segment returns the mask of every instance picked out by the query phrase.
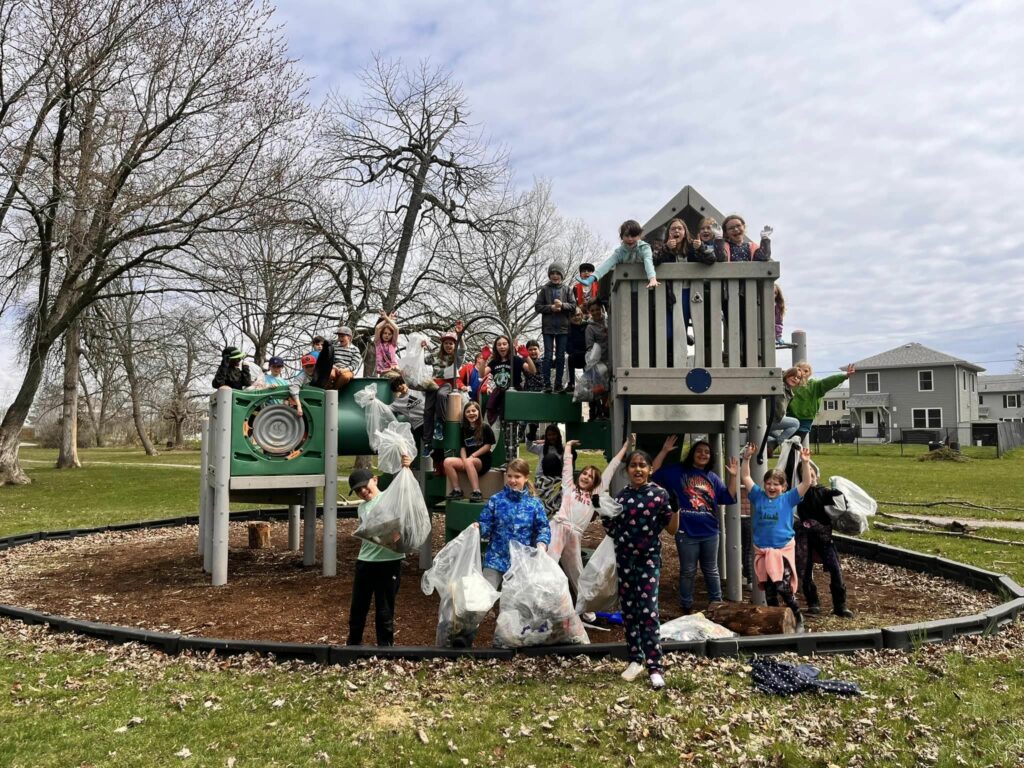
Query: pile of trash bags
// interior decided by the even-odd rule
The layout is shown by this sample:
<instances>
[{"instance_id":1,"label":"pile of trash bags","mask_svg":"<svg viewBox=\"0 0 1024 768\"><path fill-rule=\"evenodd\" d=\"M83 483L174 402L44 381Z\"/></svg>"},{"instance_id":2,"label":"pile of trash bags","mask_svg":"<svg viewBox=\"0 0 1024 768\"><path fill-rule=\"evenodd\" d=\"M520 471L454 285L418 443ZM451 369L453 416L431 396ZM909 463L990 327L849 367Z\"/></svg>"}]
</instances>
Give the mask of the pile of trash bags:
<instances>
[{"instance_id":1,"label":"pile of trash bags","mask_svg":"<svg viewBox=\"0 0 1024 768\"><path fill-rule=\"evenodd\" d=\"M557 563L544 552L513 540L510 544L511 566L504 575L494 638L494 646L508 648L554 644L590 644L582 622L574 608L567 578Z\"/></svg>"},{"instance_id":2,"label":"pile of trash bags","mask_svg":"<svg viewBox=\"0 0 1024 768\"><path fill-rule=\"evenodd\" d=\"M833 476L829 479L832 490L839 490L843 495L834 499L832 504L826 507L826 511L831 520L833 528L836 532L849 535L860 535L869 529L867 517L875 515L877 511L877 502L862 489L851 481L840 476Z\"/></svg>"},{"instance_id":3,"label":"pile of trash bags","mask_svg":"<svg viewBox=\"0 0 1024 768\"><path fill-rule=\"evenodd\" d=\"M427 337L422 334L414 333L408 335L405 354L398 361L398 365L405 383L412 389L422 391L430 391L438 389L434 380L432 367L425 361L426 353L423 343L427 341Z\"/></svg>"},{"instance_id":4,"label":"pile of trash bags","mask_svg":"<svg viewBox=\"0 0 1024 768\"><path fill-rule=\"evenodd\" d=\"M369 541L397 552L410 553L418 550L429 537L431 532L430 516L418 482L411 469L402 466L402 456L415 457L417 452L409 423L391 422L384 431L376 432L378 447L378 467L381 472L394 475L392 482L381 494L380 499L358 526L354 533L356 537Z\"/></svg>"},{"instance_id":5,"label":"pile of trash bags","mask_svg":"<svg viewBox=\"0 0 1024 768\"><path fill-rule=\"evenodd\" d=\"M600 344L594 344L590 351L586 354L584 370L578 379L574 392L574 402L588 402L608 392L610 380L608 366L601 361L602 349Z\"/></svg>"},{"instance_id":6,"label":"pile of trash bags","mask_svg":"<svg viewBox=\"0 0 1024 768\"><path fill-rule=\"evenodd\" d=\"M440 598L436 643L439 647L470 647L477 630L497 599L500 593L483 578L480 549L481 542L479 530L476 526L469 526L443 548L434 559L433 566L422 575L421 588L425 595L431 595L436 588Z\"/></svg>"},{"instance_id":7,"label":"pile of trash bags","mask_svg":"<svg viewBox=\"0 0 1024 768\"><path fill-rule=\"evenodd\" d=\"M606 536L594 551L579 577L577 588L578 592L575 608L577 614L604 612L615 612L619 610L617 568L616 564L614 542L611 537Z\"/></svg>"},{"instance_id":8,"label":"pile of trash bags","mask_svg":"<svg viewBox=\"0 0 1024 768\"><path fill-rule=\"evenodd\" d=\"M676 618L661 624L660 631L660 640L665 641L671 641L686 642L735 637L736 633L708 619L701 612Z\"/></svg>"},{"instance_id":9,"label":"pile of trash bags","mask_svg":"<svg viewBox=\"0 0 1024 768\"><path fill-rule=\"evenodd\" d=\"M357 404L365 410L365 422L370 446L372 450L377 451L379 446L379 434L385 430L389 424L395 422L396 418L390 408L377 398L377 384L370 384L355 394L354 399Z\"/></svg>"}]
</instances>

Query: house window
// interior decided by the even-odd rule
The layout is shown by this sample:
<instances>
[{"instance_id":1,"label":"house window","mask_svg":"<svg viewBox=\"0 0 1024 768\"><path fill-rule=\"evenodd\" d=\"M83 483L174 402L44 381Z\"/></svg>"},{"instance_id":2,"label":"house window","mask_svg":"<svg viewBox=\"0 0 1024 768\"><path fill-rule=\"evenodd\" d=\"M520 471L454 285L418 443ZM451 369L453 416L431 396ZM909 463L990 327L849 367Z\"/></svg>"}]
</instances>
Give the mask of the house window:
<instances>
[{"instance_id":1,"label":"house window","mask_svg":"<svg viewBox=\"0 0 1024 768\"><path fill-rule=\"evenodd\" d=\"M1003 396L1003 408L1020 408L1020 394L1007 394Z\"/></svg>"},{"instance_id":2,"label":"house window","mask_svg":"<svg viewBox=\"0 0 1024 768\"><path fill-rule=\"evenodd\" d=\"M942 408L916 408L911 410L914 429L933 428L942 428Z\"/></svg>"},{"instance_id":3,"label":"house window","mask_svg":"<svg viewBox=\"0 0 1024 768\"><path fill-rule=\"evenodd\" d=\"M879 372L865 373L865 391L869 393L876 393L880 391Z\"/></svg>"},{"instance_id":4,"label":"house window","mask_svg":"<svg viewBox=\"0 0 1024 768\"><path fill-rule=\"evenodd\" d=\"M920 392L929 391L933 391L933 372L930 370L922 370L918 372L918 387Z\"/></svg>"},{"instance_id":5,"label":"house window","mask_svg":"<svg viewBox=\"0 0 1024 768\"><path fill-rule=\"evenodd\" d=\"M979 395L979 405L985 404L984 403L984 397L983 395Z\"/></svg>"},{"instance_id":6,"label":"house window","mask_svg":"<svg viewBox=\"0 0 1024 768\"><path fill-rule=\"evenodd\" d=\"M970 378L970 387L971 393L975 391L976 378L976 374L972 374Z\"/></svg>"},{"instance_id":7,"label":"house window","mask_svg":"<svg viewBox=\"0 0 1024 768\"><path fill-rule=\"evenodd\" d=\"M846 410L848 406L847 400L844 399L842 402L842 406L841 406L843 410Z\"/></svg>"},{"instance_id":8,"label":"house window","mask_svg":"<svg viewBox=\"0 0 1024 768\"><path fill-rule=\"evenodd\" d=\"M962 371L962 387L965 391L967 388L967 373L966 371Z\"/></svg>"},{"instance_id":9,"label":"house window","mask_svg":"<svg viewBox=\"0 0 1024 768\"><path fill-rule=\"evenodd\" d=\"M825 410L836 410L836 404L834 400L825 400Z\"/></svg>"},{"instance_id":10,"label":"house window","mask_svg":"<svg viewBox=\"0 0 1024 768\"><path fill-rule=\"evenodd\" d=\"M874 420L875 412L870 410L864 412L864 425L874 425Z\"/></svg>"}]
</instances>

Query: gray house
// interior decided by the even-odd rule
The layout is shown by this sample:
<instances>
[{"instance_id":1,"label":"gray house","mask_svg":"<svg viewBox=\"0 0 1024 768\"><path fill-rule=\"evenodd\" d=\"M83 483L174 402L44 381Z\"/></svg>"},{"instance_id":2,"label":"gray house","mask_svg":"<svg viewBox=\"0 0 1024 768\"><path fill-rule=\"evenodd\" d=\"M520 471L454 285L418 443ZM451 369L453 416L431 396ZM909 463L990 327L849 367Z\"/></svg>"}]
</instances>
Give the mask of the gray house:
<instances>
[{"instance_id":1,"label":"gray house","mask_svg":"<svg viewBox=\"0 0 1024 768\"><path fill-rule=\"evenodd\" d=\"M1024 422L1024 374L978 376L980 420L992 422Z\"/></svg>"},{"instance_id":2,"label":"gray house","mask_svg":"<svg viewBox=\"0 0 1024 768\"><path fill-rule=\"evenodd\" d=\"M849 382L844 383L824 395L821 408L814 420L813 425L849 426L850 422L849 399L850 399Z\"/></svg>"},{"instance_id":3,"label":"gray house","mask_svg":"<svg viewBox=\"0 0 1024 768\"><path fill-rule=\"evenodd\" d=\"M861 437L873 438L909 439L913 436L932 439L945 439L967 445L971 439L971 424L979 418L978 374L985 368L916 343L910 343L856 362L856 373L850 380L849 408L852 422L861 427Z\"/></svg>"}]
</instances>

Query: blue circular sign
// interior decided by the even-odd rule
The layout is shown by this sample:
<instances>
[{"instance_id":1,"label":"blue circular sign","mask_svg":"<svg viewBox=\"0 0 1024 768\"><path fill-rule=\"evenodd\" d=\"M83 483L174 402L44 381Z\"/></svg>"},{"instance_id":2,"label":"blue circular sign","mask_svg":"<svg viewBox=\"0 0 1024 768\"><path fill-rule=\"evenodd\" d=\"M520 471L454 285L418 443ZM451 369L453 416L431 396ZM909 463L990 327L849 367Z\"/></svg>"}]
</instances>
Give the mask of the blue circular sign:
<instances>
[{"instance_id":1,"label":"blue circular sign","mask_svg":"<svg viewBox=\"0 0 1024 768\"><path fill-rule=\"evenodd\" d=\"M710 374L706 369L700 368L695 368L690 370L686 376L686 385L692 392L700 394L706 392L710 387L712 382L712 378Z\"/></svg>"}]
</instances>

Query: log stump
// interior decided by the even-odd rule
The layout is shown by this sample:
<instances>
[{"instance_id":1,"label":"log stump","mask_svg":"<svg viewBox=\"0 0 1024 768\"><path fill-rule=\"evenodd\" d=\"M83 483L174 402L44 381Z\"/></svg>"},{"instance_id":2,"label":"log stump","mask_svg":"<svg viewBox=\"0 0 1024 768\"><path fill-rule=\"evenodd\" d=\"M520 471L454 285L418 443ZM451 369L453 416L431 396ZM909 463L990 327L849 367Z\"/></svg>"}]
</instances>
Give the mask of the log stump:
<instances>
[{"instance_id":1,"label":"log stump","mask_svg":"<svg viewBox=\"0 0 1024 768\"><path fill-rule=\"evenodd\" d=\"M270 536L271 526L269 522L250 522L247 527L248 533L248 547L255 550L262 549L270 548Z\"/></svg>"},{"instance_id":2,"label":"log stump","mask_svg":"<svg viewBox=\"0 0 1024 768\"><path fill-rule=\"evenodd\" d=\"M755 605L746 603L734 603L724 602L709 606L705 613L707 618L743 636L779 634L794 634L796 630L795 618L789 607L775 607Z\"/></svg>"}]
</instances>

